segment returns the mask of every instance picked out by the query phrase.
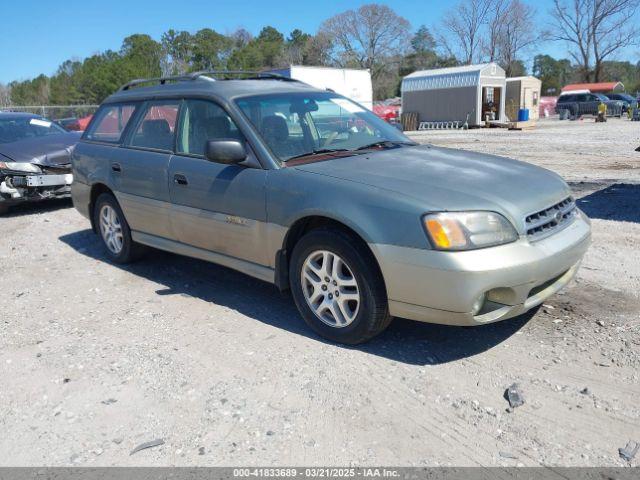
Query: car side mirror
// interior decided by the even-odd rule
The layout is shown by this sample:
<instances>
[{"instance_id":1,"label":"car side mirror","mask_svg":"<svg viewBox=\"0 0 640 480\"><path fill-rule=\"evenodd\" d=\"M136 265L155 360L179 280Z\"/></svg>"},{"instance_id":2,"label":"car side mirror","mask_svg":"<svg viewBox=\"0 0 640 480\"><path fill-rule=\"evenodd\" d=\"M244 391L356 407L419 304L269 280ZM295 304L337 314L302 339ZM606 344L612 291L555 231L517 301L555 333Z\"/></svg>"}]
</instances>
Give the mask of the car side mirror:
<instances>
[{"instance_id":1,"label":"car side mirror","mask_svg":"<svg viewBox=\"0 0 640 480\"><path fill-rule=\"evenodd\" d=\"M225 164L236 164L244 161L247 157L247 153L243 143L235 139L218 139L207 141L205 147L205 157L210 161Z\"/></svg>"}]
</instances>

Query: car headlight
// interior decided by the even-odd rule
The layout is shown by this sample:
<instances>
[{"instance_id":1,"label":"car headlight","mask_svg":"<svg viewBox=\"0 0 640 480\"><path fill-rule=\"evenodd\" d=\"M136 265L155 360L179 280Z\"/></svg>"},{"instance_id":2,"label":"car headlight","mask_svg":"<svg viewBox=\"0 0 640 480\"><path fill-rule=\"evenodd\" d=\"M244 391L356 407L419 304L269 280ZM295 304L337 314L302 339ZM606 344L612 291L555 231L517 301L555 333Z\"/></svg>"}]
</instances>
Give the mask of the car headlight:
<instances>
[{"instance_id":1,"label":"car headlight","mask_svg":"<svg viewBox=\"0 0 640 480\"><path fill-rule=\"evenodd\" d=\"M423 217L424 227L434 247L439 250L469 250L505 244L518 240L518 235L512 224L504 217L498 213L485 211L471 211L469 212L445 212L428 214Z\"/></svg>"},{"instance_id":2,"label":"car headlight","mask_svg":"<svg viewBox=\"0 0 640 480\"><path fill-rule=\"evenodd\" d=\"M14 171L29 173L37 173L37 174L41 173L41 169L37 166L33 164L24 162L4 162L0 161L0 169Z\"/></svg>"}]
</instances>

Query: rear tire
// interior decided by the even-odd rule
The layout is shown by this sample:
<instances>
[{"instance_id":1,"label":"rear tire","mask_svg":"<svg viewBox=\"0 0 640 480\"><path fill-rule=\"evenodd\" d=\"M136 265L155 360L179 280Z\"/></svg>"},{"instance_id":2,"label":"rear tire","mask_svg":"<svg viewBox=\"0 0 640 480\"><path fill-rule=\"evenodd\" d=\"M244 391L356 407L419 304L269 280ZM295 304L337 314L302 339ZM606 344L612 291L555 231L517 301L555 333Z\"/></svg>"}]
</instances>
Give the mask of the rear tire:
<instances>
[{"instance_id":1,"label":"rear tire","mask_svg":"<svg viewBox=\"0 0 640 480\"><path fill-rule=\"evenodd\" d=\"M7 214L9 211L9 207L8 205L0 204L0 216Z\"/></svg>"},{"instance_id":2,"label":"rear tire","mask_svg":"<svg viewBox=\"0 0 640 480\"><path fill-rule=\"evenodd\" d=\"M569 119L572 120L577 120L577 108L570 107L568 108L569 114Z\"/></svg>"},{"instance_id":3,"label":"rear tire","mask_svg":"<svg viewBox=\"0 0 640 480\"><path fill-rule=\"evenodd\" d=\"M103 193L96 200L93 213L94 217L94 224L107 254L111 261L120 264L124 264L132 262L140 258L145 252L145 247L133 241L131 237L131 231L124 215L115 197L111 194L107 193Z\"/></svg>"},{"instance_id":4,"label":"rear tire","mask_svg":"<svg viewBox=\"0 0 640 480\"><path fill-rule=\"evenodd\" d=\"M318 229L305 234L295 246L291 257L289 274L291 290L297 307L306 323L319 335L331 341L352 345L366 342L386 329L391 322L385 285L375 259L360 239L348 233L339 230Z\"/></svg>"}]
</instances>

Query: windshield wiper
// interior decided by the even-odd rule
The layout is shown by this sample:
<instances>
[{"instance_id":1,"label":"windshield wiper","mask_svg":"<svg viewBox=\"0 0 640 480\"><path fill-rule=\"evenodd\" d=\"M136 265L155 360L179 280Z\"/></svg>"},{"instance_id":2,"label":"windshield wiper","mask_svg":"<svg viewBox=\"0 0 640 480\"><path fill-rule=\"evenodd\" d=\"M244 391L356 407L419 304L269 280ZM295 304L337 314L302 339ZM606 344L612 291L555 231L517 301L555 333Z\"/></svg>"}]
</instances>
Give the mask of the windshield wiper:
<instances>
[{"instance_id":1,"label":"windshield wiper","mask_svg":"<svg viewBox=\"0 0 640 480\"><path fill-rule=\"evenodd\" d=\"M372 148L388 146L413 146L417 144L410 142L400 141L382 140L384 141L379 141L359 147L355 149L356 151L360 150L364 150Z\"/></svg>"},{"instance_id":2,"label":"windshield wiper","mask_svg":"<svg viewBox=\"0 0 640 480\"><path fill-rule=\"evenodd\" d=\"M317 149L310 152L308 152L290 157L285 161L287 161L291 160L315 155L349 151L348 149L341 148L339 149Z\"/></svg>"},{"instance_id":3,"label":"windshield wiper","mask_svg":"<svg viewBox=\"0 0 640 480\"><path fill-rule=\"evenodd\" d=\"M355 155L357 151L365 150L381 146L413 146L417 145L417 143L398 141L385 140L376 142L353 149L340 148L332 149L318 149L291 157L285 161L288 161L314 155L346 152L350 152Z\"/></svg>"}]
</instances>

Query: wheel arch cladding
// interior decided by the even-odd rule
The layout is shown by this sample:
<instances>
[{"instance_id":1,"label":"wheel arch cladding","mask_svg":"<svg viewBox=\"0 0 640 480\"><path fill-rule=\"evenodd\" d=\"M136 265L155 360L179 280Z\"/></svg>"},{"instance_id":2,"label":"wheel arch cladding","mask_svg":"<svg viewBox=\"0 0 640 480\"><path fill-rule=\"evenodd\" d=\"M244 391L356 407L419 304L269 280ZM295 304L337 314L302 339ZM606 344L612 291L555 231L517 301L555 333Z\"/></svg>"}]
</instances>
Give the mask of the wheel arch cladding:
<instances>
[{"instance_id":1,"label":"wheel arch cladding","mask_svg":"<svg viewBox=\"0 0 640 480\"><path fill-rule=\"evenodd\" d=\"M99 196L104 193L113 195L115 197L114 192L106 185L102 183L97 183L91 186L90 201L89 209L90 215L90 220L93 231L97 233L97 226L95 225L94 212L95 204Z\"/></svg>"},{"instance_id":2,"label":"wheel arch cladding","mask_svg":"<svg viewBox=\"0 0 640 480\"><path fill-rule=\"evenodd\" d=\"M276 254L276 285L282 291L289 289L289 264L293 250L298 242L304 235L313 230L322 229L339 231L350 237L357 242L372 262L374 262L376 268L381 275L381 270L375 257L363 235L344 222L328 216L322 215L308 215L300 218L293 222L286 234L283 241L282 247Z\"/></svg>"}]
</instances>

